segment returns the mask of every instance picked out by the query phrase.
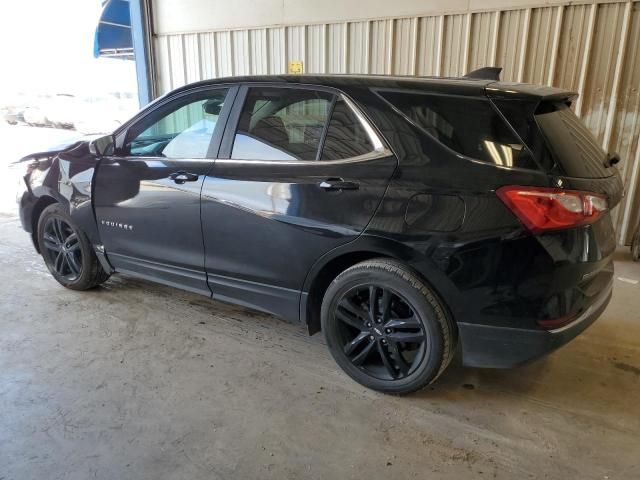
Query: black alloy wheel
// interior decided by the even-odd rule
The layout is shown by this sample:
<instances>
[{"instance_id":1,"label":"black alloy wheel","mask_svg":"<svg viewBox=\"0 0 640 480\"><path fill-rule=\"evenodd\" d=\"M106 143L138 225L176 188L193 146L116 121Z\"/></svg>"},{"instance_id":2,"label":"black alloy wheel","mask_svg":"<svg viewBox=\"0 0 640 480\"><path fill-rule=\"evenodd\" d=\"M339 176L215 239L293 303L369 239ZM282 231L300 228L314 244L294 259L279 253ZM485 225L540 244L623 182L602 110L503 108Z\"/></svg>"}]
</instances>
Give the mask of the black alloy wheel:
<instances>
[{"instance_id":1,"label":"black alloy wheel","mask_svg":"<svg viewBox=\"0 0 640 480\"><path fill-rule=\"evenodd\" d=\"M344 294L335 307L334 314L338 322L338 333L343 342L344 353L353 365L363 370L373 377L385 380L392 380L408 376L415 371L429 346L428 339L417 314L407 301L401 295L389 288L379 285L364 285L353 288Z\"/></svg>"},{"instance_id":2,"label":"black alloy wheel","mask_svg":"<svg viewBox=\"0 0 640 480\"><path fill-rule=\"evenodd\" d=\"M87 236L60 204L48 205L42 212L38 220L37 233L37 242L46 265L52 275L59 283L68 288L76 290L85 290L95 287L108 279L111 274L104 270L99 261Z\"/></svg>"},{"instance_id":3,"label":"black alloy wheel","mask_svg":"<svg viewBox=\"0 0 640 480\"><path fill-rule=\"evenodd\" d=\"M44 224L43 241L43 254L48 265L62 278L69 282L73 282L79 278L82 272L83 258L78 235L72 227L64 220L58 217L48 217Z\"/></svg>"},{"instance_id":4,"label":"black alloy wheel","mask_svg":"<svg viewBox=\"0 0 640 480\"><path fill-rule=\"evenodd\" d=\"M359 263L345 270L334 279L325 292L321 310L321 325L330 352L340 367L350 376L362 385L385 393L406 394L417 390L434 381L445 369L453 357L457 340L455 325L435 292L414 272L407 265L392 259L378 258Z\"/></svg>"}]
</instances>

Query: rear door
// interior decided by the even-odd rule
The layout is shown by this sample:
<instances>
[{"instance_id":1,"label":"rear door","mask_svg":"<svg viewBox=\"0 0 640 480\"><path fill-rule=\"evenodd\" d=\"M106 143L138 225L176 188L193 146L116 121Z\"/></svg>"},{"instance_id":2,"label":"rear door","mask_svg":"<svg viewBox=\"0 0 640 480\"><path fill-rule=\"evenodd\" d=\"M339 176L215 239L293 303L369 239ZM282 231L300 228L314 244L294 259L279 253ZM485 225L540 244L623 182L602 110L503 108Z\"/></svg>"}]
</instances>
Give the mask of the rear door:
<instances>
[{"instance_id":1,"label":"rear door","mask_svg":"<svg viewBox=\"0 0 640 480\"><path fill-rule=\"evenodd\" d=\"M237 87L229 88L220 87L203 89L184 94L161 105L130 127L123 145L115 155L102 159L96 175L94 190L94 203L100 236L110 261L118 271L133 273L153 280L209 295L204 268L204 252L200 219L200 193L205 176L211 169Z\"/></svg>"},{"instance_id":2,"label":"rear door","mask_svg":"<svg viewBox=\"0 0 640 480\"><path fill-rule=\"evenodd\" d=\"M314 262L326 252L357 237L369 222L381 200L397 161L351 101L335 91L320 88L269 86L242 87L227 126L220 153L213 169L205 179L202 192L202 216L205 251L205 269L214 298L229 298L297 321L299 295L305 276Z\"/></svg>"}]
</instances>

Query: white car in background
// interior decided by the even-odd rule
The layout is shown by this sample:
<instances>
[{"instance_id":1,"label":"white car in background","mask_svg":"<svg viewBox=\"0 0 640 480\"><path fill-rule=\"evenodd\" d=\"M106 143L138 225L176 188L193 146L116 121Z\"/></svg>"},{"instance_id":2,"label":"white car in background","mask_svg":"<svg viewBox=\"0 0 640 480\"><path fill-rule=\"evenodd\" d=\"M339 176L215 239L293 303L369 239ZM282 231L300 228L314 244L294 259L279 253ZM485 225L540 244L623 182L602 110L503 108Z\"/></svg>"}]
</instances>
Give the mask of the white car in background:
<instances>
[{"instance_id":1,"label":"white car in background","mask_svg":"<svg viewBox=\"0 0 640 480\"><path fill-rule=\"evenodd\" d=\"M78 97L67 93L59 93L52 96L45 104L43 108L46 117L47 125L57 128L63 128L70 129L74 127L73 123L75 116L75 111L78 107Z\"/></svg>"},{"instance_id":2,"label":"white car in background","mask_svg":"<svg viewBox=\"0 0 640 480\"><path fill-rule=\"evenodd\" d=\"M45 112L45 104L50 100L50 95L38 95L31 100L26 106L23 113L25 123L32 126L43 126L47 125L47 120Z\"/></svg>"},{"instance_id":3,"label":"white car in background","mask_svg":"<svg viewBox=\"0 0 640 480\"><path fill-rule=\"evenodd\" d=\"M85 97L78 103L74 113L73 123L76 130L84 134L107 133L111 133L125 121L130 118L140 109L137 100L133 94L128 93L113 93L101 96Z\"/></svg>"},{"instance_id":4,"label":"white car in background","mask_svg":"<svg viewBox=\"0 0 640 480\"><path fill-rule=\"evenodd\" d=\"M34 126L47 126L57 128L73 128L73 118L77 100L74 95L66 93L58 93L53 95L45 94L36 96L26 107L23 114L25 123Z\"/></svg>"},{"instance_id":5,"label":"white car in background","mask_svg":"<svg viewBox=\"0 0 640 480\"><path fill-rule=\"evenodd\" d=\"M15 125L20 123L24 123L24 112L25 108L28 103L28 98L24 93L20 92L5 94L1 100L0 98L0 118L10 125Z\"/></svg>"}]
</instances>

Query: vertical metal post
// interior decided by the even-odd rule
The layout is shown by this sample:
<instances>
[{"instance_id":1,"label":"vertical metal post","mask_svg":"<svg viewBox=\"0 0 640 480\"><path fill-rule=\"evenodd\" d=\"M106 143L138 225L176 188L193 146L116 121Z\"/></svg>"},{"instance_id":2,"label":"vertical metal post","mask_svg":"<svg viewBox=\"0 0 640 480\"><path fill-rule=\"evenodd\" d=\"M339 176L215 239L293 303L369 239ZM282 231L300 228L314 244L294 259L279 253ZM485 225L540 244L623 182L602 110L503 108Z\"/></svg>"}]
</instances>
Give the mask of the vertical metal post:
<instances>
[{"instance_id":1,"label":"vertical metal post","mask_svg":"<svg viewBox=\"0 0 640 480\"><path fill-rule=\"evenodd\" d=\"M553 85L556 69L556 67L560 45L561 29L563 21L564 10L564 6L560 5L557 9L557 15L554 30L553 40L551 50L550 68L549 69L547 81L547 85L551 86Z\"/></svg>"},{"instance_id":2,"label":"vertical metal post","mask_svg":"<svg viewBox=\"0 0 640 480\"><path fill-rule=\"evenodd\" d=\"M517 75L516 77L518 82L522 82L524 78L525 64L527 56L527 51L532 9L529 8L525 10L524 25L522 32L521 41L520 60L518 66Z\"/></svg>"},{"instance_id":3,"label":"vertical metal post","mask_svg":"<svg viewBox=\"0 0 640 480\"><path fill-rule=\"evenodd\" d=\"M329 51L329 38L328 25L325 23L322 28L323 32L322 34L323 38L322 61L322 73L328 73L328 60L330 52Z\"/></svg>"},{"instance_id":4,"label":"vertical metal post","mask_svg":"<svg viewBox=\"0 0 640 480\"><path fill-rule=\"evenodd\" d=\"M579 97L576 103L575 112L577 116L581 115L584 100L586 80L593 40L596 20L596 16L598 5L594 3L591 6L589 11L587 35L584 49L578 86Z\"/></svg>"},{"instance_id":5,"label":"vertical metal post","mask_svg":"<svg viewBox=\"0 0 640 480\"><path fill-rule=\"evenodd\" d=\"M611 150L611 142L615 118L617 111L618 103L620 95L620 87L622 76L623 64L626 54L627 40L630 29L631 21L631 9L632 5L629 1L624 8L623 25L621 33L620 42L615 67L612 91L610 97L602 145L603 149L607 151Z\"/></svg>"},{"instance_id":6,"label":"vertical metal post","mask_svg":"<svg viewBox=\"0 0 640 480\"><path fill-rule=\"evenodd\" d=\"M394 64L393 66L394 58L394 47L395 25L395 20L391 18L388 22L388 41L387 64L387 68L385 72L388 76L395 72L394 71Z\"/></svg>"},{"instance_id":7,"label":"vertical metal post","mask_svg":"<svg viewBox=\"0 0 640 480\"><path fill-rule=\"evenodd\" d=\"M495 14L493 26L493 35L491 44L490 55L490 66L497 66L497 55L499 38L500 24L501 16L501 12L499 9Z\"/></svg>"},{"instance_id":8,"label":"vertical metal post","mask_svg":"<svg viewBox=\"0 0 640 480\"><path fill-rule=\"evenodd\" d=\"M436 61L436 70L435 74L438 76L441 76L443 71L443 59L445 31L445 15L441 15L438 20L438 32L436 52L437 52Z\"/></svg>"},{"instance_id":9,"label":"vertical metal post","mask_svg":"<svg viewBox=\"0 0 640 480\"><path fill-rule=\"evenodd\" d=\"M458 73L461 75L466 75L469 70L470 47L471 43L472 21L472 13L467 13L465 17L464 45L463 50L462 67L462 71Z\"/></svg>"},{"instance_id":10,"label":"vertical metal post","mask_svg":"<svg viewBox=\"0 0 640 480\"><path fill-rule=\"evenodd\" d=\"M344 32L343 33L343 43L342 47L343 53L342 51L343 59L343 73L349 73L349 22L344 22L343 25Z\"/></svg>"},{"instance_id":11,"label":"vertical metal post","mask_svg":"<svg viewBox=\"0 0 640 480\"><path fill-rule=\"evenodd\" d=\"M143 107L156 97L155 71L153 58L152 31L152 21L150 5L148 0L130 0L129 2L133 48L136 67L136 74L138 86L138 98L140 106Z\"/></svg>"},{"instance_id":12,"label":"vertical metal post","mask_svg":"<svg viewBox=\"0 0 640 480\"><path fill-rule=\"evenodd\" d=\"M408 71L409 75L416 75L417 70L418 56L419 30L419 17L412 19L411 36L411 51L410 55L411 61L409 72Z\"/></svg>"}]
</instances>

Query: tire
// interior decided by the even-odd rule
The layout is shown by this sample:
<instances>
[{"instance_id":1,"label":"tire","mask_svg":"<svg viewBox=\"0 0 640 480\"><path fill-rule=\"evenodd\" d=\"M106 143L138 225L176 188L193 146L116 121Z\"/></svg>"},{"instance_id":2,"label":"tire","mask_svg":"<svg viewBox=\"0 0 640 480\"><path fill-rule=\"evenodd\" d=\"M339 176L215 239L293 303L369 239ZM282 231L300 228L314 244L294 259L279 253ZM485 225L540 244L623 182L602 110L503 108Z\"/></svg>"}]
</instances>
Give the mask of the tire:
<instances>
[{"instance_id":1,"label":"tire","mask_svg":"<svg viewBox=\"0 0 640 480\"><path fill-rule=\"evenodd\" d=\"M321 314L322 329L331 354L341 368L357 382L367 387L384 393L400 395L414 392L433 382L447 367L454 355L456 339L456 331L446 309L433 290L402 262L382 258L365 261L349 268L337 276L327 289L322 303ZM372 310L370 298L375 298Z\"/></svg>"},{"instance_id":2,"label":"tire","mask_svg":"<svg viewBox=\"0 0 640 480\"><path fill-rule=\"evenodd\" d=\"M630 248L632 256L632 260L636 262L640 260L640 226L639 226L634 235L632 241L631 248Z\"/></svg>"},{"instance_id":3,"label":"tire","mask_svg":"<svg viewBox=\"0 0 640 480\"><path fill-rule=\"evenodd\" d=\"M61 285L74 290L85 290L93 288L103 283L109 278L109 274L102 268L85 234L59 204L52 204L43 210L38 222L37 233L37 239L40 250L46 265L52 275Z\"/></svg>"}]
</instances>

